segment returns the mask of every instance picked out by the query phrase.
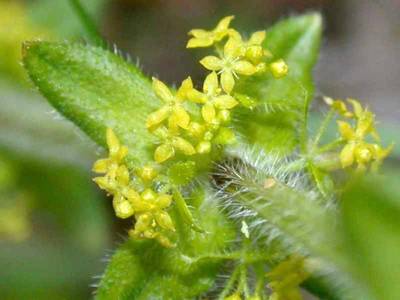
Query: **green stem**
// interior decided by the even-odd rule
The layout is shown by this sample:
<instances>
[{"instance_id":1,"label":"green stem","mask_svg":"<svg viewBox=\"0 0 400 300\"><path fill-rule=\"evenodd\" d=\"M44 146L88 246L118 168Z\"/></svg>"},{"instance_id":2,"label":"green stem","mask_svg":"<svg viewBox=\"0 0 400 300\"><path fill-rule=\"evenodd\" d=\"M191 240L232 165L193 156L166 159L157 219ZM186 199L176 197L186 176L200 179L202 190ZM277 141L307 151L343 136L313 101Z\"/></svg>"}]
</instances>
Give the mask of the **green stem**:
<instances>
[{"instance_id":1,"label":"green stem","mask_svg":"<svg viewBox=\"0 0 400 300\"><path fill-rule=\"evenodd\" d=\"M242 264L240 267L240 274L238 291L241 292L243 291L243 295L244 293L246 300L250 295L250 293L247 280L247 266L246 264Z\"/></svg>"},{"instance_id":2,"label":"green stem","mask_svg":"<svg viewBox=\"0 0 400 300\"><path fill-rule=\"evenodd\" d=\"M186 202L178 189L179 188L173 187L172 190L176 205L178 211L182 218L184 222L191 226L192 229L198 232L203 233L204 233L204 231L200 226L196 224L192 215L188 207L187 206Z\"/></svg>"},{"instance_id":3,"label":"green stem","mask_svg":"<svg viewBox=\"0 0 400 300\"><path fill-rule=\"evenodd\" d=\"M325 132L334 114L334 110L331 108L321 124L321 125L317 133L313 142L311 153L313 153L317 147L321 138Z\"/></svg>"},{"instance_id":4,"label":"green stem","mask_svg":"<svg viewBox=\"0 0 400 300\"><path fill-rule=\"evenodd\" d=\"M317 150L318 153L323 153L331 150L345 143L346 142L342 139L338 139L334 141L325 145L324 145Z\"/></svg>"},{"instance_id":5,"label":"green stem","mask_svg":"<svg viewBox=\"0 0 400 300\"><path fill-rule=\"evenodd\" d=\"M218 300L223 300L230 292L234 284L235 283L240 272L240 265L236 266L232 274L224 288L218 298Z\"/></svg>"},{"instance_id":6,"label":"green stem","mask_svg":"<svg viewBox=\"0 0 400 300\"><path fill-rule=\"evenodd\" d=\"M88 13L86 11L79 0L69 0L70 3L80 21L87 32L88 35L94 44L98 46L105 47L105 43L100 33L99 32L95 23Z\"/></svg>"}]
</instances>

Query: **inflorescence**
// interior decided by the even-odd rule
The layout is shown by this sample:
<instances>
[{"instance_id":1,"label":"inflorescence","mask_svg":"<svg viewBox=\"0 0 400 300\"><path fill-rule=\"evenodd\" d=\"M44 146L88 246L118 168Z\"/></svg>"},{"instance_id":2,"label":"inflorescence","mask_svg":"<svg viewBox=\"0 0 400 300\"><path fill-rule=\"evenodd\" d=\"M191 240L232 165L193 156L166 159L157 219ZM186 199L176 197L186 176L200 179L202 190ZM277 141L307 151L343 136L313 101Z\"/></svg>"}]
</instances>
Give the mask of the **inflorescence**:
<instances>
[{"instance_id":1,"label":"inflorescence","mask_svg":"<svg viewBox=\"0 0 400 300\"><path fill-rule=\"evenodd\" d=\"M273 55L262 47L267 32L262 31L254 32L248 40L243 39L239 32L229 27L233 15L222 19L214 30L195 29L189 32L192 37L187 44L187 48L209 47L214 46L218 56L207 56L199 61L210 72L206 77L201 91L195 88L190 77L186 78L175 92L157 78L153 78L153 90L163 104L159 109L149 114L146 123L147 130L158 138L159 143L154 152L154 166L145 166L135 173L144 184L138 189L131 184L132 178L124 160L128 152L127 148L121 144L112 129L107 129L107 141L110 157L96 161L93 171L106 175L94 179L99 186L113 196L113 205L117 216L124 219L134 216L136 225L129 233L132 237L142 239L155 239L166 247L173 247L167 233L175 230L173 222L167 211L173 200L171 191L158 192L156 188L157 173L156 169L162 169L165 162L173 159L178 153L186 157L196 155L209 154L215 146L230 144L235 142L235 134L229 126L231 119L231 111L240 104L232 93L239 76L249 76L266 72L270 72L276 78L284 77L288 71L288 67L282 59L267 63Z\"/></svg>"}]
</instances>

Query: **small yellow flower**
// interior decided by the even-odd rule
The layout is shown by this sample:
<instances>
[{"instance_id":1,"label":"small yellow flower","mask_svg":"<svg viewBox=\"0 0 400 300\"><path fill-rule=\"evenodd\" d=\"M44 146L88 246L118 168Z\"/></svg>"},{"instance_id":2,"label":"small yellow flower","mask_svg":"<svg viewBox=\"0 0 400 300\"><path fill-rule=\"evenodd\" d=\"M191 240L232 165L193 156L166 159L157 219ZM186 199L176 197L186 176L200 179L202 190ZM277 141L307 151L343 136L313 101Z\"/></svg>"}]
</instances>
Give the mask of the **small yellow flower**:
<instances>
[{"instance_id":1,"label":"small yellow flower","mask_svg":"<svg viewBox=\"0 0 400 300\"><path fill-rule=\"evenodd\" d=\"M240 300L242 299L240 295L240 293L235 293L229 296L224 298L224 300Z\"/></svg>"},{"instance_id":2,"label":"small yellow flower","mask_svg":"<svg viewBox=\"0 0 400 300\"><path fill-rule=\"evenodd\" d=\"M159 125L165 120L168 119L168 124L171 130L177 130L179 126L184 129L187 129L190 122L190 117L183 105L186 97L186 93L193 88L192 79L189 77L183 81L175 96L163 82L162 82L155 78L153 78L153 89L158 97L166 104L156 111L150 114L147 118L146 126L150 129L153 129Z\"/></svg>"},{"instance_id":3,"label":"small yellow flower","mask_svg":"<svg viewBox=\"0 0 400 300\"><path fill-rule=\"evenodd\" d=\"M219 58L215 56L207 56L199 62L207 69L213 71L218 71L221 76L221 84L222 88L226 93L230 94L234 87L235 83L235 78L238 78L238 74L249 76L257 72L257 68L253 64L248 61L241 58L241 51L240 46L234 38L230 38L225 45L223 53L221 57Z\"/></svg>"},{"instance_id":4,"label":"small yellow flower","mask_svg":"<svg viewBox=\"0 0 400 300\"><path fill-rule=\"evenodd\" d=\"M157 147L154 154L154 158L156 162L161 163L173 157L176 151L178 151L188 156L192 155L196 153L195 148L188 141L183 138L173 134L165 128L160 128L154 133L164 142Z\"/></svg>"},{"instance_id":5,"label":"small yellow flower","mask_svg":"<svg viewBox=\"0 0 400 300\"><path fill-rule=\"evenodd\" d=\"M267 50L263 50L262 44L266 37L266 31L260 31L254 32L248 40L244 40L240 34L240 33L234 30L230 30L230 36L234 38L237 42L239 48L241 52L241 56L245 57L255 64L259 63L263 57L270 57L271 53Z\"/></svg>"},{"instance_id":6,"label":"small yellow flower","mask_svg":"<svg viewBox=\"0 0 400 300\"><path fill-rule=\"evenodd\" d=\"M342 108L340 108L343 112L349 116L351 113L353 118L357 121L354 129L350 123L342 121L337 121L339 132L343 140L347 142L340 154L340 160L343 168L349 167L356 162L360 171L365 170L368 163L373 162L373 169L376 169L383 160L388 156L392 149L393 145L385 149L376 143L369 143L365 141L369 133L377 142L380 140L375 128L375 118L373 114L366 109L363 109L360 103L353 99L347 100L353 105L353 112L349 112L346 107L344 110L341 103Z\"/></svg>"},{"instance_id":7,"label":"small yellow flower","mask_svg":"<svg viewBox=\"0 0 400 300\"><path fill-rule=\"evenodd\" d=\"M106 139L109 151L109 157L104 159L97 160L93 167L93 171L97 173L112 173L113 177L116 177L116 172L120 164L124 159L127 155L128 151L127 147L121 145L117 137L111 128L108 128L106 132Z\"/></svg>"},{"instance_id":8,"label":"small yellow flower","mask_svg":"<svg viewBox=\"0 0 400 300\"><path fill-rule=\"evenodd\" d=\"M230 22L234 19L234 16L227 16L221 20L213 30L208 31L201 29L194 29L189 32L189 35L194 36L188 42L186 48L208 47L217 42L221 41L224 37L228 35Z\"/></svg>"},{"instance_id":9,"label":"small yellow flower","mask_svg":"<svg viewBox=\"0 0 400 300\"><path fill-rule=\"evenodd\" d=\"M206 78L203 85L203 92L197 91L195 88L188 92L188 99L194 102L203 104L201 112L204 120L208 123L212 123L215 122L217 114L217 110L226 110L234 108L238 103L232 96L225 94L221 95L221 89L219 88L218 77L216 73L212 71Z\"/></svg>"}]
</instances>

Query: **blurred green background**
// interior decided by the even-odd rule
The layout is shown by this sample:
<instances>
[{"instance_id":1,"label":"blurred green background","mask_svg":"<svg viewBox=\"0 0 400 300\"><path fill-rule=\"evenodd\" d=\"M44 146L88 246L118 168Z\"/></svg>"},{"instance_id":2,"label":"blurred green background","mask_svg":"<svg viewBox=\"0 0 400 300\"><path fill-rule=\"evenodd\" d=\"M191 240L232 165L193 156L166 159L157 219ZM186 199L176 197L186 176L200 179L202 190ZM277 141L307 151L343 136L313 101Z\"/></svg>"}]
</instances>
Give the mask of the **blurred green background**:
<instances>
[{"instance_id":1,"label":"blurred green background","mask_svg":"<svg viewBox=\"0 0 400 300\"><path fill-rule=\"evenodd\" d=\"M21 42L29 39L72 40L85 41L85 32L67 0L34 0L28 1L0 0L0 299L86 299L91 297L98 275L102 273L107 258L126 235L125 224L113 217L110 201L99 192L91 181L90 166L101 151L76 128L54 111L36 91L26 76L20 62ZM323 95L359 98L374 110L380 123L380 131L387 146L391 140L399 144L400 120L400 83L400 17L400 1L314 0L251 0L243 1L213 0L195 1L173 0L84 0L83 4L99 26L111 49L119 52L141 66L146 74L155 75L172 84L180 81L190 73L198 83L204 74L196 60L202 55L201 51L186 51L187 30L197 27L211 28L222 16L233 14L237 16L236 26L244 31L259 30L288 15L311 10L321 11L325 17L325 33L320 61L314 74L317 84L317 99ZM400 154L398 146L387 165L398 165ZM316 101L314 108L316 117L322 110Z\"/></svg>"}]
</instances>

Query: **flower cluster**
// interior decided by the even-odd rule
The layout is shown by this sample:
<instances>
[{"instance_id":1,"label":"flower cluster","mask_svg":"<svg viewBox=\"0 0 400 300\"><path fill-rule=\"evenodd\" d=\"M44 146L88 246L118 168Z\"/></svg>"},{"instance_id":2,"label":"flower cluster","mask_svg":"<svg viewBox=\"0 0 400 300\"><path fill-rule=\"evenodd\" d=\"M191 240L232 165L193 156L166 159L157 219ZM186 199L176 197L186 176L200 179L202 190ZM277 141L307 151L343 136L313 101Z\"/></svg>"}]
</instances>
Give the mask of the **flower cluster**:
<instances>
[{"instance_id":1,"label":"flower cluster","mask_svg":"<svg viewBox=\"0 0 400 300\"><path fill-rule=\"evenodd\" d=\"M104 176L94 178L94 180L99 186L108 193L113 196L113 205L116 215L120 218L125 219L134 216L136 221L134 229L130 230L129 234L136 238L144 238L155 239L161 243L164 247L170 247L173 245L165 234L165 231L175 231L174 226L169 214L164 210L170 206L173 197L167 194L157 193L152 188L145 188L140 194L133 185L127 166L123 163L128 152L127 148L121 144L115 134L111 129L107 129L107 142L109 150L109 158L97 160L93 167L93 172L104 174ZM155 169L149 166L145 166L138 171L138 176L144 182L153 180L157 175Z\"/></svg>"},{"instance_id":2,"label":"flower cluster","mask_svg":"<svg viewBox=\"0 0 400 300\"><path fill-rule=\"evenodd\" d=\"M272 300L295 300L302 299L300 288L300 284L309 277L309 273L306 271L304 266L305 260L303 257L296 256L292 256L279 264L266 275L270 282L269 286L273 292L269 299Z\"/></svg>"},{"instance_id":3,"label":"flower cluster","mask_svg":"<svg viewBox=\"0 0 400 300\"><path fill-rule=\"evenodd\" d=\"M261 47L266 34L263 30L255 33L246 41L237 31L229 27L233 16L222 18L215 29L209 31L197 29L188 32L192 37L187 44L188 48L215 46L218 56L207 56L199 62L211 72L206 76L201 90L195 89L190 76L184 80L175 92L159 80L153 77L152 88L162 104L159 109L147 115L146 128L159 139L154 152L154 165L166 175L168 166L165 162L170 161L179 154L184 156L203 155L210 153L215 145L229 144L235 142L235 135L228 126L231 119L231 110L240 104L233 94L236 82L240 75L248 76L270 70L276 78L284 77L289 69L282 59L267 65L267 59L272 55ZM157 240L166 247L173 246L166 233L175 231L172 220L166 210L170 207L173 198L170 194L176 195L176 189L170 182L165 185L172 187L160 194L150 187L157 185L155 169L147 166L137 172L138 177L147 184L137 186L137 180L132 180L129 171L124 162L128 149L122 146L112 130L107 129L107 142L109 149L109 157L96 162L93 168L95 172L105 175L94 179L99 186L113 196L113 204L117 217L124 218L135 217L135 227L128 233L135 238L148 238ZM185 213L185 219L193 220L187 207L181 208ZM186 205L179 201L175 201L177 205Z\"/></svg>"},{"instance_id":4,"label":"flower cluster","mask_svg":"<svg viewBox=\"0 0 400 300\"><path fill-rule=\"evenodd\" d=\"M353 99L348 99L347 102L353 107L352 112L343 100L334 100L330 98L325 98L325 101L345 120L338 120L337 122L340 135L345 144L340 153L340 161L343 168L349 167L356 163L357 165L357 170L362 171L366 170L368 164L371 164L371 168L375 171L386 157L389 155L393 147L393 145L386 148L383 148L380 142L380 137L377 132L375 126L375 115L367 109L362 107L358 101ZM368 137L372 138L373 142L367 142Z\"/></svg>"}]
</instances>

